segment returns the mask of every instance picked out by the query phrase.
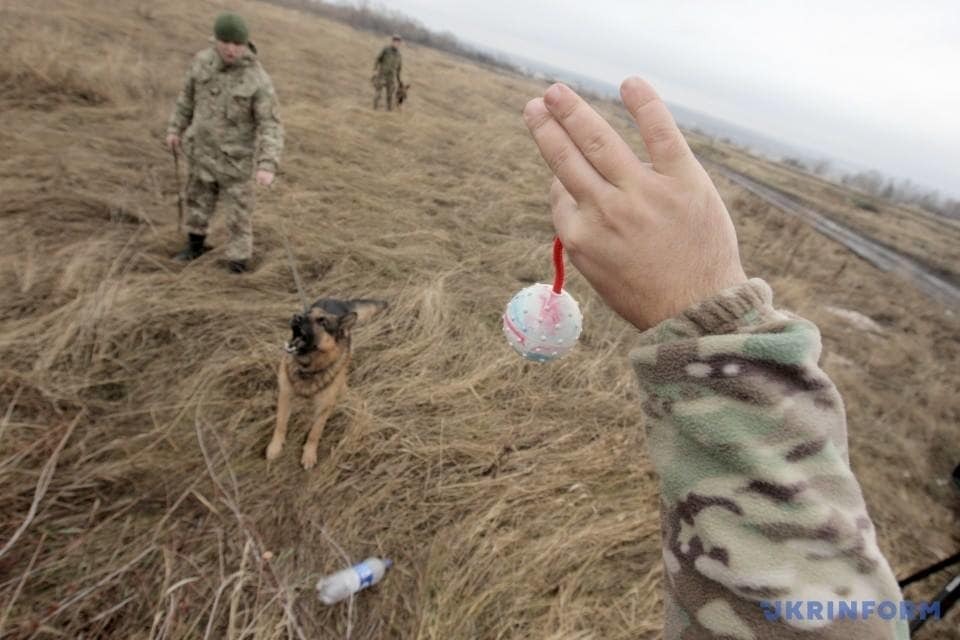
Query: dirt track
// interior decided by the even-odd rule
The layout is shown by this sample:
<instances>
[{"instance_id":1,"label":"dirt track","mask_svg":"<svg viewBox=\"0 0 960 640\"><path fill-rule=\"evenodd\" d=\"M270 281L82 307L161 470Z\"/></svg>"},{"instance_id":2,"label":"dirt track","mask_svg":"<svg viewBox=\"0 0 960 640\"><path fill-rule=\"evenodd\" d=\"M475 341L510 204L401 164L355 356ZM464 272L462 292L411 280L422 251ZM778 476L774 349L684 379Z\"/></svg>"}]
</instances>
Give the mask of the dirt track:
<instances>
[{"instance_id":1,"label":"dirt track","mask_svg":"<svg viewBox=\"0 0 960 640\"><path fill-rule=\"evenodd\" d=\"M911 280L918 288L944 303L955 307L960 306L960 288L939 277L925 266L862 235L851 229L832 220L825 215L797 202L781 192L740 173L718 164L704 160L702 161L730 180L788 214L799 217L827 236L843 244L858 255L884 271L896 274Z\"/></svg>"}]
</instances>

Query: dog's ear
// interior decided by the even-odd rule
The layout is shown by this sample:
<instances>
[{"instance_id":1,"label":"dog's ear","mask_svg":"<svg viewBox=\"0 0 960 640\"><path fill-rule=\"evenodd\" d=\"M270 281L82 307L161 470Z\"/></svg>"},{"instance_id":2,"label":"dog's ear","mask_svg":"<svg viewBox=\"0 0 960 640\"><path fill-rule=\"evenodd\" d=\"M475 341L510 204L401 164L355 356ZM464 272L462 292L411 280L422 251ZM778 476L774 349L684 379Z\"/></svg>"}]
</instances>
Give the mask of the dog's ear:
<instances>
[{"instance_id":1,"label":"dog's ear","mask_svg":"<svg viewBox=\"0 0 960 640\"><path fill-rule=\"evenodd\" d=\"M338 319L337 330L338 335L343 336L348 336L352 328L357 324L358 318L358 314L351 311Z\"/></svg>"},{"instance_id":2,"label":"dog's ear","mask_svg":"<svg viewBox=\"0 0 960 640\"><path fill-rule=\"evenodd\" d=\"M352 313L356 314L357 318L356 320L357 324L363 324L382 311L387 308L388 304L384 301L364 299L356 299L348 301L348 307Z\"/></svg>"}]
</instances>

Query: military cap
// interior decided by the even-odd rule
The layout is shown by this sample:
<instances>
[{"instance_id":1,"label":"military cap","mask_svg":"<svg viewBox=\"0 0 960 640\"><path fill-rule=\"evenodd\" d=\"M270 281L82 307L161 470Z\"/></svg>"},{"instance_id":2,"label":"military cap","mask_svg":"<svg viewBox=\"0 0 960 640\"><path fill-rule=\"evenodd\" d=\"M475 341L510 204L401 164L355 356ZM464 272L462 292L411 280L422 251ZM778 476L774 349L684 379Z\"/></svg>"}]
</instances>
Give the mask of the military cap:
<instances>
[{"instance_id":1,"label":"military cap","mask_svg":"<svg viewBox=\"0 0 960 640\"><path fill-rule=\"evenodd\" d=\"M233 13L222 13L217 17L214 27L214 35L218 41L239 44L246 44L249 38L249 34L247 26L242 17Z\"/></svg>"}]
</instances>

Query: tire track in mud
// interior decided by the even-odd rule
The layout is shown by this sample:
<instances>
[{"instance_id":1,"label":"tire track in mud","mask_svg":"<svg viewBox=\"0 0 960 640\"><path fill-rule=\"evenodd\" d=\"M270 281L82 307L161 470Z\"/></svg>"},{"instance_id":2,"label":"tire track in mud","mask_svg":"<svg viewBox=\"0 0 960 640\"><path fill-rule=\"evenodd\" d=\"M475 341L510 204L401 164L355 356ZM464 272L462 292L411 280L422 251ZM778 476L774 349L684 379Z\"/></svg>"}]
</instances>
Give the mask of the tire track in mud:
<instances>
[{"instance_id":1,"label":"tire track in mud","mask_svg":"<svg viewBox=\"0 0 960 640\"><path fill-rule=\"evenodd\" d=\"M810 208L790 198L781 192L727 167L701 158L701 162L707 167L716 171L734 183L788 214L799 218L830 238L841 243L859 256L883 271L896 274L909 279L918 289L951 307L960 307L960 289L917 261L878 243Z\"/></svg>"}]
</instances>

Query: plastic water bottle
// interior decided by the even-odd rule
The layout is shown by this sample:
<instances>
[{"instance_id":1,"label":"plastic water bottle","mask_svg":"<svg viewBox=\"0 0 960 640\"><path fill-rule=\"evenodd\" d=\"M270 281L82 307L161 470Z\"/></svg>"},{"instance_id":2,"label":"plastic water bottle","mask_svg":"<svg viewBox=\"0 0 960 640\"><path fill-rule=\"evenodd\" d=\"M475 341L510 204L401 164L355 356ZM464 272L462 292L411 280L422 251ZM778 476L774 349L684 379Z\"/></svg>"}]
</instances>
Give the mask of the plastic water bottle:
<instances>
[{"instance_id":1,"label":"plastic water bottle","mask_svg":"<svg viewBox=\"0 0 960 640\"><path fill-rule=\"evenodd\" d=\"M387 570L392 564L391 560L371 557L351 567L322 578L318 581L316 587L321 601L327 605L332 605L345 599L361 590L380 582Z\"/></svg>"}]
</instances>

